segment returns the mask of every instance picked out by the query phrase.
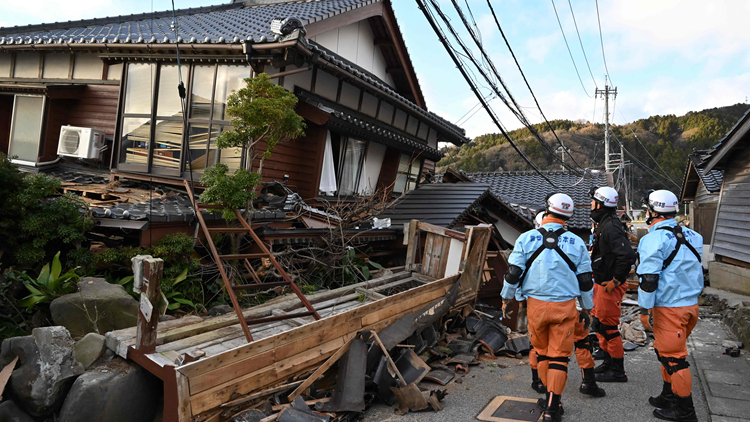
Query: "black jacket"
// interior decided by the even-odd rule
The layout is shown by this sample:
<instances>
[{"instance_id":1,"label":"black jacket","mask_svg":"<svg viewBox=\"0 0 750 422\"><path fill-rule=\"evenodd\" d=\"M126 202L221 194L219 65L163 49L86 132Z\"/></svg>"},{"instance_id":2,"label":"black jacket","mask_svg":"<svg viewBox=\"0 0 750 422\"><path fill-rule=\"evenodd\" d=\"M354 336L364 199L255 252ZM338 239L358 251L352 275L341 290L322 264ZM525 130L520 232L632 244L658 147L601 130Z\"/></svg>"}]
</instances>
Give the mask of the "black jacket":
<instances>
[{"instance_id":1,"label":"black jacket","mask_svg":"<svg viewBox=\"0 0 750 422\"><path fill-rule=\"evenodd\" d=\"M637 256L631 245L623 224L617 217L617 213L612 213L603 217L597 226L594 235L594 240L591 259L593 272L596 283L600 284L614 278L622 282L626 281L632 266L636 262Z\"/></svg>"}]
</instances>

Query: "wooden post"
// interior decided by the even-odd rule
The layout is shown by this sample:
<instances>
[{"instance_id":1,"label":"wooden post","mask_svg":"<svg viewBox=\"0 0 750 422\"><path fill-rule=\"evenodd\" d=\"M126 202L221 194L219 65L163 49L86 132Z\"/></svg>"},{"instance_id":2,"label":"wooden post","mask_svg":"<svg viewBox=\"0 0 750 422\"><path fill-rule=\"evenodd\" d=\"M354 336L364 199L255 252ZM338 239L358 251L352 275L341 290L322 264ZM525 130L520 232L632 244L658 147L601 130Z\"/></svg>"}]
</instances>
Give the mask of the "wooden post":
<instances>
[{"instance_id":1,"label":"wooden post","mask_svg":"<svg viewBox=\"0 0 750 422\"><path fill-rule=\"evenodd\" d=\"M419 224L418 220L412 220L409 224L409 228L408 243L406 259L405 266L405 271L408 272L414 271L415 262L418 248L419 232L418 228Z\"/></svg>"},{"instance_id":2,"label":"wooden post","mask_svg":"<svg viewBox=\"0 0 750 422\"><path fill-rule=\"evenodd\" d=\"M143 278L140 288L140 299L139 312L137 326L137 334L136 349L142 353L146 354L155 352L157 336L157 328L159 317L159 305L161 301L161 294L160 283L163 273L163 263L162 259L156 259L149 256L137 261L134 258L134 266L139 264L142 265L142 273Z\"/></svg>"}]
</instances>

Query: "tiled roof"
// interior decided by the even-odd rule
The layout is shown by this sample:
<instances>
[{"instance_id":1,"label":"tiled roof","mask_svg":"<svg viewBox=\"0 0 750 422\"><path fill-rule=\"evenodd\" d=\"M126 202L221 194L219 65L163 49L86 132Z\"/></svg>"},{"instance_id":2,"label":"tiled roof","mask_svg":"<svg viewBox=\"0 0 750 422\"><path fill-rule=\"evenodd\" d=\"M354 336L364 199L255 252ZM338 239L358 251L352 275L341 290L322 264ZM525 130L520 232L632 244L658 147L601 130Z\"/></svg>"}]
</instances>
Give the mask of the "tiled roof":
<instances>
[{"instance_id":1,"label":"tiled roof","mask_svg":"<svg viewBox=\"0 0 750 422\"><path fill-rule=\"evenodd\" d=\"M533 221L537 212L543 208L544 199L548 193L555 191L564 193L571 196L576 206L573 217L568 221L568 227L572 229L587 229L591 227L591 223L589 215L589 205L591 201L588 194L589 190L592 186L608 186L608 179L605 172L595 172L587 173L582 181L574 186L556 189L551 186L536 172L526 171L512 172L471 173L465 174L475 182L489 184L493 194L520 214ZM559 186L570 186L581 180L581 176L567 172L559 171L547 171L543 173L554 183Z\"/></svg>"},{"instance_id":2,"label":"tiled roof","mask_svg":"<svg viewBox=\"0 0 750 422\"><path fill-rule=\"evenodd\" d=\"M704 160L705 155L710 151L706 150L698 150L693 152L689 157L697 173L707 190L712 193L718 193L721 189L723 178L723 170L713 169L707 172L698 165Z\"/></svg>"},{"instance_id":3,"label":"tiled roof","mask_svg":"<svg viewBox=\"0 0 750 422\"><path fill-rule=\"evenodd\" d=\"M305 25L380 1L376 0L307 0L246 7L240 2L175 11L178 31L176 35L172 30L172 11L168 11L47 24L0 28L0 44L105 43L237 43L242 41L263 42L276 40L279 36L270 31L271 21L276 18L297 17Z\"/></svg>"},{"instance_id":4,"label":"tiled roof","mask_svg":"<svg viewBox=\"0 0 750 422\"><path fill-rule=\"evenodd\" d=\"M409 192L391 209L383 214L382 218L391 218L392 225L402 225L414 219L446 228L452 228L482 200L490 194L490 186L486 184L473 183L441 184L427 184L421 185L416 189Z\"/></svg>"}]
</instances>

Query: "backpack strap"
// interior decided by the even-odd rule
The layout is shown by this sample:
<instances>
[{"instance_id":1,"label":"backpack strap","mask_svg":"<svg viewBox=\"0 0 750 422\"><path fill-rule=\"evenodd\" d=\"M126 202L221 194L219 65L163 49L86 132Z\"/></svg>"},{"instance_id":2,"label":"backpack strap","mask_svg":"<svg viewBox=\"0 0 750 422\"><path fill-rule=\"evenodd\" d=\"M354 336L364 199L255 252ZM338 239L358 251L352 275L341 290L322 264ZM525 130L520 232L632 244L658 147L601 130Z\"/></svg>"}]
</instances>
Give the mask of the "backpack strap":
<instances>
[{"instance_id":1,"label":"backpack strap","mask_svg":"<svg viewBox=\"0 0 750 422\"><path fill-rule=\"evenodd\" d=\"M563 227L554 232L541 228L537 229L542 236L542 245L536 250L535 250L526 263L526 269L520 278L519 287L521 286L533 263L545 249L555 250L563 259L567 264L573 273L577 274L577 267L559 246L559 237L567 231Z\"/></svg>"},{"instance_id":2,"label":"backpack strap","mask_svg":"<svg viewBox=\"0 0 750 422\"><path fill-rule=\"evenodd\" d=\"M674 227L660 227L656 230L664 230L672 232L675 237L677 241L675 248L670 254L664 262L663 265L662 271L668 267L672 263L678 252L681 246L684 245L693 253L699 262L701 262L701 256L693 246L686 240L682 230L682 227L678 225Z\"/></svg>"}]
</instances>

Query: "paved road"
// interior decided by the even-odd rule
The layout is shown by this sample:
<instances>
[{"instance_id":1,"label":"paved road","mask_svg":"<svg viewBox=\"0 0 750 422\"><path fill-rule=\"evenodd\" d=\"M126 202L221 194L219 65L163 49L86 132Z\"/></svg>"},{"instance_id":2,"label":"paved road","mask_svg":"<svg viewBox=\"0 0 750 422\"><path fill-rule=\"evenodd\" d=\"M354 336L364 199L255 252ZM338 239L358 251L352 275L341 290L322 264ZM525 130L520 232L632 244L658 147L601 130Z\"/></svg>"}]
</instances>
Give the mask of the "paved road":
<instances>
[{"instance_id":1,"label":"paved road","mask_svg":"<svg viewBox=\"0 0 750 422\"><path fill-rule=\"evenodd\" d=\"M636 422L658 420L652 416L653 408L647 403L648 396L660 393L662 382L659 364L652 349L647 346L626 354L626 368L630 382L622 384L602 384L607 392L607 397L597 399L581 395L578 391L581 376L574 358L571 359L569 375L563 400L566 411L563 421L591 421ZM378 405L368 411L364 420L368 422L385 421L472 421L494 397L500 395L533 398L542 397L530 389L530 370L527 359L500 358L495 361L487 361L476 367L472 367L470 373L462 377L462 384L453 382L447 387L449 394L444 401L444 410L439 413L430 412L412 413L402 416L395 415L391 407ZM706 366L710 364L713 372L708 373L712 381L709 399L713 405L713 422L740 422L746 419L725 418L722 414L737 416L743 408L750 412L750 401L737 400L744 394L745 400L750 400L750 372L730 377L716 371L737 371L749 367L745 351L742 357L719 359L721 351L721 339L727 336L717 319L703 318L699 323L693 343L694 350L689 359L693 376L693 394L699 421L709 421L707 403L703 384L698 374L704 375ZM711 396L711 390L716 395L732 395L732 399ZM430 383L422 386L434 388Z\"/></svg>"}]
</instances>

